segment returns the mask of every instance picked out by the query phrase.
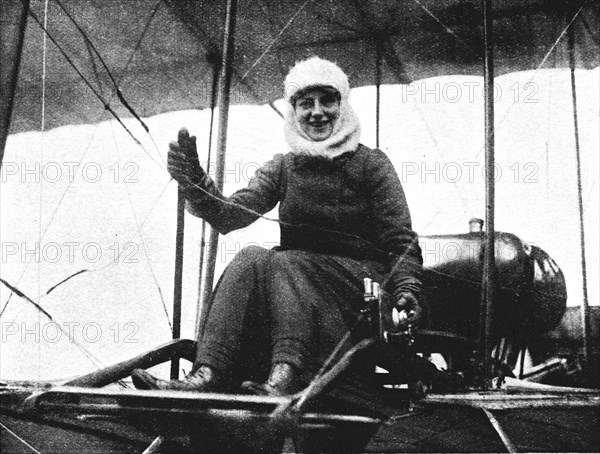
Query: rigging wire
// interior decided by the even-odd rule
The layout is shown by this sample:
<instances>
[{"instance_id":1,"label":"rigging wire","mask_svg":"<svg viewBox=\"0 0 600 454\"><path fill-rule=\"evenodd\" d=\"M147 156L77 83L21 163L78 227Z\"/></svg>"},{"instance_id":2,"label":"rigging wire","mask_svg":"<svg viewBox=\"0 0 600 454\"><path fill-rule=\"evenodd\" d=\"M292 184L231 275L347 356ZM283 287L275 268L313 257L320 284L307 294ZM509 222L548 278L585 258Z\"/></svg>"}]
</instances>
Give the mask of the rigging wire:
<instances>
[{"instance_id":1,"label":"rigging wire","mask_svg":"<svg viewBox=\"0 0 600 454\"><path fill-rule=\"evenodd\" d=\"M34 19L57 48L69 64L104 107L119 123L134 141L138 145L139 145L152 161L161 166L145 149L141 143L133 134L116 112L107 101L104 100L100 94L85 77L66 52L44 26L35 13L30 8L28 11L30 16Z\"/></svg>"},{"instance_id":2,"label":"rigging wire","mask_svg":"<svg viewBox=\"0 0 600 454\"><path fill-rule=\"evenodd\" d=\"M39 301L49 294L51 290L53 290L59 285L73 277L84 272L93 273L103 271L115 266L113 265L118 261L126 251L125 247L119 251L119 252L114 258L113 262L98 268L92 269L80 270L52 287L47 292L39 294L33 299ZM168 187L173 180L169 180L162 189L156 199L139 226L140 230L144 226ZM32 259L30 258L23 269L15 286L18 286L24 276L28 266L31 262ZM3 315L11 299L14 292L11 292L0 314L0 318ZM47 224L42 235L44 235L50 224ZM41 244L41 237L37 242ZM57 210L55 210L54 215Z\"/></svg>"},{"instance_id":3,"label":"rigging wire","mask_svg":"<svg viewBox=\"0 0 600 454\"><path fill-rule=\"evenodd\" d=\"M258 213L252 213L258 216L256 217L260 217L269 221L281 223L283 222L276 219L272 219ZM326 233L337 233L348 234L344 232L329 231ZM296 226L294 227L305 228L310 226ZM471 283L476 284L476 282L474 281L464 280ZM433 271L441 274L445 274L438 271ZM8 304L8 300L7 302L4 309L2 310L6 309L6 305ZM245 207L240 206L240 208L246 209L245 208ZM222 203L224 201L220 199L219 199ZM123 250L120 255L125 252ZM97 270L90 270L93 271L99 271ZM212 194L208 194L211 196L212 196ZM361 239L361 240L366 241L366 240ZM447 277L451 277L453 276L449 276ZM10 301L10 297L9 295L9 299ZM144 30L147 30L147 26L146 29ZM45 228L44 233L46 230ZM64 194L63 197L64 199ZM158 203L158 198L157 201ZM48 225L47 228L49 225L48 223ZM231 203L230 201L229 203ZM454 278L456 278L455 276ZM138 43L139 45L139 42ZM131 59L130 60L131 62ZM166 190L166 187L165 188ZM164 193L164 190L163 191ZM161 194L162 196L162 193ZM160 199L160 196L159 197ZM55 212L56 214L56 211Z\"/></svg>"},{"instance_id":4,"label":"rigging wire","mask_svg":"<svg viewBox=\"0 0 600 454\"><path fill-rule=\"evenodd\" d=\"M147 125L125 98L120 88L121 78L118 82L108 67L104 59L96 47L87 34L75 20L73 16L69 13L59 0L54 0L61 8L65 14L78 30L84 39L88 48L95 54L105 70L114 88L114 93L123 105L140 124L148 135L157 152L159 157L162 161L163 165L167 166L163 156L160 152L159 148L154 139ZM129 58L124 67L123 74L137 52L162 2L159 0L153 9L135 46ZM94 69L96 69L95 61L92 56L91 60L94 64Z\"/></svg>"},{"instance_id":5,"label":"rigging wire","mask_svg":"<svg viewBox=\"0 0 600 454\"><path fill-rule=\"evenodd\" d=\"M579 8L568 23L561 32L536 68L531 76L524 85L525 87L532 83L550 56L554 51L567 32L590 0L584 0ZM516 103L511 103L506 110L500 120L496 125L496 131L503 125L509 114ZM478 157L485 148L481 147L476 157Z\"/></svg>"},{"instance_id":6,"label":"rigging wire","mask_svg":"<svg viewBox=\"0 0 600 454\"><path fill-rule=\"evenodd\" d=\"M138 228L141 230L148 220L153 211L164 194L166 190L173 180L169 180L162 189L157 198L154 202L152 206L140 224ZM124 247L115 257L115 259L110 263L101 267L93 269L88 270L88 272L97 272L106 270L112 267L114 267L114 263L118 261L126 251Z\"/></svg>"},{"instance_id":7,"label":"rigging wire","mask_svg":"<svg viewBox=\"0 0 600 454\"><path fill-rule=\"evenodd\" d=\"M481 408L487 417L491 425L503 443L505 448L508 453L515 453L519 452L514 444L509 437L509 436L503 428L498 420L491 411L485 408Z\"/></svg>"},{"instance_id":8,"label":"rigging wire","mask_svg":"<svg viewBox=\"0 0 600 454\"><path fill-rule=\"evenodd\" d=\"M0 277L0 282L3 284L18 296L25 299L35 306L38 311L44 314L44 315L52 320L53 318L44 308L33 300L28 297L21 291L17 288L8 283L7 281Z\"/></svg>"},{"instance_id":9,"label":"rigging wire","mask_svg":"<svg viewBox=\"0 0 600 454\"><path fill-rule=\"evenodd\" d=\"M141 125L146 132L149 132L149 128L129 103L124 97L117 82L113 76L101 55L93 43L89 38L85 32L66 9L59 0L54 0L55 3L58 4L65 14L78 30L84 39L86 43L93 51L104 68L114 87L116 95L123 105Z\"/></svg>"},{"instance_id":10,"label":"rigging wire","mask_svg":"<svg viewBox=\"0 0 600 454\"><path fill-rule=\"evenodd\" d=\"M142 43L156 15L159 10L163 0L158 0L155 6L152 10L136 43L131 53L120 74L117 78L117 85L120 86L130 65L141 46L141 42ZM153 135L147 130L148 135L158 154L164 166L166 167L166 163L164 158L155 140Z\"/></svg>"},{"instance_id":11,"label":"rigging wire","mask_svg":"<svg viewBox=\"0 0 600 454\"><path fill-rule=\"evenodd\" d=\"M295 407L301 407L304 401L311 395L312 391L318 384L319 380L328 370L344 346L349 340L354 331L360 324L363 320L365 316L365 312L360 312L357 317L357 318L352 327L349 328L340 340L335 346L330 354L324 362L319 371L314 376L309 383L300 394ZM380 285L383 287L384 284Z\"/></svg>"},{"instance_id":12,"label":"rigging wire","mask_svg":"<svg viewBox=\"0 0 600 454\"><path fill-rule=\"evenodd\" d=\"M592 30L585 17L582 16L581 20L584 27L587 31L594 42L600 47L600 36L597 36L595 32Z\"/></svg>"},{"instance_id":13,"label":"rigging wire","mask_svg":"<svg viewBox=\"0 0 600 454\"><path fill-rule=\"evenodd\" d=\"M275 5L267 0L262 0L261 5L262 15L263 13L267 20L266 26L268 34L271 38L273 37L274 21L275 17L279 18L278 12L274 12L273 8L276 4ZM274 56L277 62L277 66L279 70L279 74L282 80L284 79L287 72L287 67L282 63L281 56L277 49L274 49ZM274 102L270 102L271 106Z\"/></svg>"},{"instance_id":14,"label":"rigging wire","mask_svg":"<svg viewBox=\"0 0 600 454\"><path fill-rule=\"evenodd\" d=\"M41 234L37 240L37 244L41 244L44 236L53 222L69 190L72 186L75 180L70 178L68 181L67 188L63 192ZM87 146L77 162L80 163L89 151L94 137L99 128L99 124L97 124L95 129ZM25 265L15 285L18 286L26 273L28 268L32 261L34 256L32 255L25 263ZM12 297L12 293L10 293L6 303L0 314L0 316L4 313ZM41 293L38 293L38 297L35 299L42 298Z\"/></svg>"},{"instance_id":15,"label":"rigging wire","mask_svg":"<svg viewBox=\"0 0 600 454\"><path fill-rule=\"evenodd\" d=\"M145 241L138 223L137 215L135 210L128 184L125 182L125 186L130 209L134 219L134 223L137 233L142 245L142 249L152 278L157 289L159 296L171 333L173 333L173 326L171 322L162 290L152 266ZM121 155L112 122L111 123L111 127L115 148L117 151L117 158L121 164Z\"/></svg>"},{"instance_id":16,"label":"rigging wire","mask_svg":"<svg viewBox=\"0 0 600 454\"><path fill-rule=\"evenodd\" d=\"M210 169L212 157L212 147L214 128L215 111L217 98L217 93L220 69L220 64L216 54L213 59L213 76L211 90L211 95L210 118L208 132L207 157L207 168ZM201 307L203 290L204 272L204 264L207 244L206 239L207 227L207 223L203 218L201 224L200 246L199 263L198 267L199 271L198 289L196 322L195 326L199 326L199 323L201 315Z\"/></svg>"},{"instance_id":17,"label":"rigging wire","mask_svg":"<svg viewBox=\"0 0 600 454\"><path fill-rule=\"evenodd\" d=\"M575 21L589 2L589 0L584 0L581 5L556 39L550 48L546 53L534 71L534 72L524 86L533 82L533 81L550 56L554 51L558 44L563 38L567 32L573 25ZM506 110L496 127L496 131L503 125L513 107L516 104L512 102ZM478 152L476 158L478 158L485 147L481 147ZM419 4L419 0L412 0Z\"/></svg>"},{"instance_id":18,"label":"rigging wire","mask_svg":"<svg viewBox=\"0 0 600 454\"><path fill-rule=\"evenodd\" d=\"M283 34L293 23L297 17L311 0L305 0L305 1L283 27L278 34L274 37L261 54L253 63L250 67L242 76L238 82L235 86L232 91L235 91L238 87L245 79L249 74L260 62L266 55Z\"/></svg>"},{"instance_id":19,"label":"rigging wire","mask_svg":"<svg viewBox=\"0 0 600 454\"><path fill-rule=\"evenodd\" d=\"M575 20L579 17L583 10L589 2L589 0L584 0L581 5L577 10L551 46L535 69L528 81L523 85L526 86L531 84L554 51L567 32L572 29ZM496 131L503 125L509 114L516 103L512 103L508 107L501 118L496 127ZM479 157L484 149L482 146L476 156ZM584 26L588 26L585 20L583 20ZM584 273L583 279L586 280L586 276ZM588 30L592 36L594 39L594 35ZM585 248L584 243L581 247ZM418 3L418 0L413 0Z\"/></svg>"},{"instance_id":20,"label":"rigging wire","mask_svg":"<svg viewBox=\"0 0 600 454\"><path fill-rule=\"evenodd\" d=\"M49 34L47 24L47 14L46 12L44 24L42 24L34 13L28 8L28 12L44 31L44 52L43 81L42 88L43 92L42 101L42 134L45 128L45 72L46 68L45 61L46 44L47 36L56 45L67 61L96 96L113 115L134 140L140 146L150 159L162 168L152 157L126 127L123 123L110 107L94 89L89 82L83 76L66 53L58 44L54 38ZM88 49L92 48L102 63L109 75L111 79L116 84L115 80L98 52L93 44L78 25L57 0L59 5L75 25L85 38ZM136 45L123 71L125 71L139 47L160 5L160 0L152 12ZM69 181L69 185L62 195L60 200L51 216L51 218L42 232L42 222L39 223L39 239L38 243L41 243L43 236L49 227L71 185L72 181ZM38 269L38 297L35 299L40 299L47 295L56 288L73 277L91 270L81 270L77 272L53 286L43 295L41 293L39 267ZM151 271L152 275L157 286L159 293L169 324L171 331L172 329L160 287L152 270ZM144 224L162 196L170 182L170 179L159 195L143 222L142 225ZM11 291L6 303L0 313L0 317L5 313L14 291L14 287L8 286ZM150 134L146 125L142 123L144 128L148 133L157 150L158 148L154 139ZM30 259L24 268L19 279L19 283L24 275L28 266L32 259ZM128 105L120 92L117 85L117 94L122 102ZM47 316L51 316L40 305L35 306ZM89 150L91 142L90 142L84 154ZM119 258L125 251L124 249L119 254ZM41 193L40 195L40 212L41 210ZM165 164L164 158L158 153ZM48 0L46 0L46 9L48 6ZM136 113L132 112L132 114L137 117ZM142 239L143 246L145 248L145 244ZM144 249L147 256L147 251Z\"/></svg>"},{"instance_id":21,"label":"rigging wire","mask_svg":"<svg viewBox=\"0 0 600 454\"><path fill-rule=\"evenodd\" d=\"M546 189L546 204L551 200L549 198L551 193L550 188L550 147L549 147L551 115L551 103L553 87L553 77L549 77L549 85L547 90L548 94L546 102L547 104L546 115L546 129L545 148L545 152L544 159L545 157ZM556 53L554 53L554 57L553 67L557 66L556 65Z\"/></svg>"},{"instance_id":22,"label":"rigging wire","mask_svg":"<svg viewBox=\"0 0 600 454\"><path fill-rule=\"evenodd\" d=\"M412 101L422 121L429 136L440 159L444 156L440 149L439 144L432 130L430 125L415 98L411 96ZM468 203L466 198L458 184L458 179L454 179L452 182L453 187L455 188L462 203L466 210L469 208Z\"/></svg>"},{"instance_id":23,"label":"rigging wire","mask_svg":"<svg viewBox=\"0 0 600 454\"><path fill-rule=\"evenodd\" d=\"M541 68L546 62L546 61L552 53L560 41L565 35L572 25L589 1L590 0L584 0L581 6L571 19L569 23L565 26L563 30L549 50L544 57L536 69L529 82L531 82Z\"/></svg>"},{"instance_id":24,"label":"rigging wire","mask_svg":"<svg viewBox=\"0 0 600 454\"><path fill-rule=\"evenodd\" d=\"M421 8L442 27L445 31L447 33L454 37L458 42L464 46L464 48L480 59L484 58L457 35L451 28L446 25L429 9L422 3L418 0L413 0L414 4L415 3Z\"/></svg>"},{"instance_id":25,"label":"rigging wire","mask_svg":"<svg viewBox=\"0 0 600 454\"><path fill-rule=\"evenodd\" d=\"M139 48L144 37L160 5L161 0L158 1L149 18L145 25L144 29L128 59L122 71L122 76L125 73L135 54ZM49 220L38 239L38 244L41 244L43 237L52 223L62 203L74 181L73 179L69 179L67 187L61 196ZM99 121L102 115L97 119L94 133L91 136L87 146L77 162L80 163L89 151L95 135L98 130L100 125ZM27 270L31 262L31 257L26 263L15 285L19 285ZM0 313L0 317L4 313L13 296L10 292L6 302ZM164 168L153 159L142 146L143 151L150 157L153 162L163 169L166 168L166 162ZM151 210L152 211L162 196L166 187L166 185L161 192ZM157 149L158 149L152 136L150 135L152 141ZM31 14L30 8L26 8L27 12ZM37 298L44 297L40 293ZM159 154L164 164L164 158ZM40 26L40 21L36 21ZM44 38L45 39L47 33L45 33Z\"/></svg>"},{"instance_id":26,"label":"rigging wire","mask_svg":"<svg viewBox=\"0 0 600 454\"><path fill-rule=\"evenodd\" d=\"M58 287L66 282L71 279L75 277L88 271L87 269L82 269L70 275L66 278L62 280L48 289L45 294L44 296L48 295ZM1 313L0 316L1 318Z\"/></svg>"},{"instance_id":27,"label":"rigging wire","mask_svg":"<svg viewBox=\"0 0 600 454\"><path fill-rule=\"evenodd\" d=\"M37 243L41 244L44 236L50 227L56 216L68 192L75 180L70 178L68 181L67 188L63 192L41 234L37 239ZM86 148L77 162L80 163L87 154L89 152L93 138L98 130L100 124L97 124L94 132ZM23 278L34 256L32 255L25 263L25 265L15 285L18 286ZM0 316L3 314L11 299L13 293L10 293L6 303L0 314ZM39 292L37 299L42 296Z\"/></svg>"},{"instance_id":28,"label":"rigging wire","mask_svg":"<svg viewBox=\"0 0 600 454\"><path fill-rule=\"evenodd\" d=\"M0 421L0 426L5 429L8 433L12 435L18 440L22 443L28 448L34 452L38 454L42 454L41 451L40 451L35 448L29 443L24 439L18 435L4 424Z\"/></svg>"},{"instance_id":29,"label":"rigging wire","mask_svg":"<svg viewBox=\"0 0 600 454\"><path fill-rule=\"evenodd\" d=\"M144 26L144 28L137 41L131 53L120 74L117 78L117 85L120 85L124 78L126 72L134 57L137 53L150 27L156 14L158 11L163 0L157 0L157 2Z\"/></svg>"},{"instance_id":30,"label":"rigging wire","mask_svg":"<svg viewBox=\"0 0 600 454\"><path fill-rule=\"evenodd\" d=\"M270 218L242 205L229 201L224 200L217 197L204 189L196 185L196 187L208 195L222 203L235 206L256 216L272 222L276 222L289 227L315 230L321 232L348 235L365 242L369 242L359 236L334 230L304 225L295 225L290 223L286 223L277 219ZM481 282L455 276L435 270L428 270L434 273L440 275L453 279L476 285L481 285ZM320 373L323 374L337 355L339 351L343 346L343 341L332 353L330 357L323 367ZM150 214L158 202L158 198L154 205L140 226L139 229L144 225ZM392 296L383 289L389 279L386 279L381 285L382 294ZM45 315L50 316L43 308L28 298L28 300L38 307ZM100 268L86 271L99 271L113 265L109 265ZM396 256L398 260L404 260L404 256ZM383 254L388 252L375 248ZM166 189L166 185L161 194L162 195ZM83 270L75 274L82 274ZM123 250L120 255L125 252Z\"/></svg>"},{"instance_id":31,"label":"rigging wire","mask_svg":"<svg viewBox=\"0 0 600 454\"><path fill-rule=\"evenodd\" d=\"M259 62L270 49L277 40L283 33L285 30L293 21L310 0L307 0L300 8L269 45L263 53L253 64L249 71L246 72L242 78L242 81L249 73ZM457 35L450 30L445 26L442 23L435 15L422 4L417 0L413 0L438 22L446 28L449 33L456 37L456 39L460 40ZM153 12L153 15L156 11L156 8Z\"/></svg>"},{"instance_id":32,"label":"rigging wire","mask_svg":"<svg viewBox=\"0 0 600 454\"><path fill-rule=\"evenodd\" d=\"M405 256L408 251L399 256L389 251L384 250L376 246L371 242L358 235L333 229L328 229L316 226L305 224L296 224L287 222L276 218L272 218L238 203L219 197L197 184L190 181L189 184L202 192L209 197L221 203L241 210L253 215L258 219L262 219L269 222L273 222L286 227L301 230L339 235L354 239L359 241L381 254L396 259L397 261L404 260ZM482 283L478 280L470 279L443 272L435 269L427 268L428 272L457 281L481 287ZM441 212L442 208L440 208L425 227L425 230ZM498 286L498 289L510 291L514 290L513 287ZM542 292L538 290L541 294L554 297L554 293ZM411 242L410 248L415 245L418 238Z\"/></svg>"},{"instance_id":33,"label":"rigging wire","mask_svg":"<svg viewBox=\"0 0 600 454\"><path fill-rule=\"evenodd\" d=\"M47 36L43 33L42 40L42 85L41 108L41 116L40 155L40 162L44 162L45 129L46 95L47 46ZM39 184L38 217L38 237L41 237L42 222L43 216L43 195L44 179L41 177ZM42 260L37 262L37 292L41 293L41 282ZM48 28L48 11L49 1L45 0L44 5L44 27ZM37 347L38 360L37 362L38 376L40 375L41 351L39 343ZM38 323L40 323L40 315L38 311Z\"/></svg>"},{"instance_id":34,"label":"rigging wire","mask_svg":"<svg viewBox=\"0 0 600 454\"><path fill-rule=\"evenodd\" d=\"M7 308L8 305L11 299L14 292L10 292L6 302L2 308L2 309L0 312L0 320L2 316Z\"/></svg>"},{"instance_id":35,"label":"rigging wire","mask_svg":"<svg viewBox=\"0 0 600 454\"><path fill-rule=\"evenodd\" d=\"M552 53L558 44L563 38L567 31L572 25L576 19L578 17L590 0L583 0L582 4L569 22L562 31L535 69L533 74L525 85L529 84L533 81ZM482 57L474 51L455 34L449 27L445 26L437 16L418 0L412 0L418 5L450 34L468 49L480 58ZM508 107L496 128L497 129L503 124L512 108L514 103ZM481 147L477 155L478 158L485 147Z\"/></svg>"},{"instance_id":36,"label":"rigging wire","mask_svg":"<svg viewBox=\"0 0 600 454\"><path fill-rule=\"evenodd\" d=\"M269 217L237 203L222 199L214 195L198 185L193 185L207 195L222 203L238 208L265 220L270 222L274 222L291 228L302 229L306 229L323 233L339 234L351 237L369 245L382 254L388 255L389 252L375 247L367 240L357 235L352 234L331 229L325 229L308 225L287 223L278 219ZM60 282L44 294L39 294L35 299L41 299L60 284L75 276L84 272L98 272L109 268L114 265L111 263L98 268L92 269L80 270L68 278ZM163 188L142 222L139 226L139 230L143 227L165 192L171 181L175 181L170 179ZM452 279L475 285L481 285L480 282L456 276L436 270L431 269L427 271ZM59 202L41 236L45 234L55 216L62 201L66 195L68 188L63 194ZM0 314L0 316L4 313L13 293L11 293ZM117 261L126 251L122 249L114 260ZM25 267L17 283L18 284L24 275L26 269ZM430 223L436 218L440 211L439 211L431 218ZM511 288L500 287L506 290L511 290ZM89 146L84 153L85 155L89 149ZM395 257L399 260L403 257ZM72 182L68 182L70 187ZM32 261L29 259L28 264Z\"/></svg>"},{"instance_id":37,"label":"rigging wire","mask_svg":"<svg viewBox=\"0 0 600 454\"><path fill-rule=\"evenodd\" d=\"M84 39L87 48L90 54L90 58L101 92L102 90L95 60L92 55L96 55L109 77L114 87L113 96L115 95L139 123L147 134L155 148L156 151L164 166L167 166L164 158L160 152L159 148L150 132L149 128L125 98L120 89L122 79L125 72L129 66L140 47L143 40L161 4L161 0L159 0L151 12L142 32L135 45L124 67L121 76L118 80L114 77L104 59L96 47L87 34L70 13L66 9L59 0L54 0L61 8L65 14L77 29Z\"/></svg>"},{"instance_id":38,"label":"rigging wire","mask_svg":"<svg viewBox=\"0 0 600 454\"><path fill-rule=\"evenodd\" d=\"M263 219L270 222L274 222L280 225L293 229L303 230L322 233L327 233L345 236L362 242L362 243L371 247L377 252L388 257L393 253L378 248L369 241L356 234L315 226L308 224L297 224L284 221L280 219L269 217L259 212L240 204L227 199L221 198L215 195L200 185L189 181L189 185L199 190L205 194L221 203L241 210L253 215L257 218Z\"/></svg>"},{"instance_id":39,"label":"rigging wire","mask_svg":"<svg viewBox=\"0 0 600 454\"><path fill-rule=\"evenodd\" d=\"M62 334L66 335L70 342L72 344L79 350L97 367L104 367L104 364L96 357L91 352L75 339L71 332L67 330L48 312L40 305L17 288L13 286L2 278L0 278L0 282L3 284L18 296L31 304L40 312L46 316L51 322L53 322L58 329Z\"/></svg>"},{"instance_id":40,"label":"rigging wire","mask_svg":"<svg viewBox=\"0 0 600 454\"><path fill-rule=\"evenodd\" d=\"M97 65L94 56L93 50L90 44L86 40L85 47L87 51L92 68L96 80L97 86L98 84L100 94L104 97L105 95L105 91L101 81L100 73Z\"/></svg>"},{"instance_id":41,"label":"rigging wire","mask_svg":"<svg viewBox=\"0 0 600 454\"><path fill-rule=\"evenodd\" d=\"M354 27L347 23L342 22L336 18L336 13L333 6L338 6L338 2L330 2L326 4L322 1L319 6L323 5L328 7L328 13L324 14L320 13L320 11L316 10L313 13L315 18L321 19L333 26L338 27L343 30L354 33L358 33L361 31L360 28Z\"/></svg>"},{"instance_id":42,"label":"rigging wire","mask_svg":"<svg viewBox=\"0 0 600 454\"><path fill-rule=\"evenodd\" d=\"M263 218L270 221L277 222L281 224L282 224L282 221L281 221L274 219L267 218L266 216L256 213L258 216L259 217ZM247 76L250 70L258 64L258 60L247 73L243 76L242 80ZM558 39L557 41L549 53L551 52L558 42ZM545 60L545 58L540 65L540 67L544 64ZM308 226L306 226L297 226L295 227L304 228ZM259 60L263 57L266 52L260 57L259 56ZM336 232L331 231L327 233L336 233ZM337 233L341 233L344 234L344 232L337 232ZM559 36L559 41L562 36L562 34L560 38ZM269 46L272 47L273 43ZM209 194L209 195L215 197L211 194ZM246 207L241 207L241 206L239 207L244 208ZM223 202L220 198L219 200L220 200ZM574 17L573 20L575 19ZM439 273L442 274L444 273ZM276 37L275 39L277 39ZM366 241L365 239L364 241ZM307 1L308 3L308 0ZM564 32L563 33L564 35ZM280 34L281 36L281 33ZM538 68L539 70L539 67ZM166 187L165 188L166 190ZM160 196L159 197L160 199Z\"/></svg>"}]
</instances>

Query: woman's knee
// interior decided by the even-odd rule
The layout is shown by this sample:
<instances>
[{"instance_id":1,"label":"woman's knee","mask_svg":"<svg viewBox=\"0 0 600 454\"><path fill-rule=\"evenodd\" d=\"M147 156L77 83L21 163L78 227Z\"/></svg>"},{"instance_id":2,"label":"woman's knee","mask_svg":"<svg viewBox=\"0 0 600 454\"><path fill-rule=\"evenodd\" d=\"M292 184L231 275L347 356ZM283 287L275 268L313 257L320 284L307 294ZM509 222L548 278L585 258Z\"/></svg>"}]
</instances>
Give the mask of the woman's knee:
<instances>
[{"instance_id":1,"label":"woman's knee","mask_svg":"<svg viewBox=\"0 0 600 454\"><path fill-rule=\"evenodd\" d=\"M274 251L271 256L269 262L270 267L275 270L285 270L292 269L297 270L300 268L304 268L310 261L306 255L302 251L292 250L286 250L284 251Z\"/></svg>"},{"instance_id":2,"label":"woman's knee","mask_svg":"<svg viewBox=\"0 0 600 454\"><path fill-rule=\"evenodd\" d=\"M239 251L229 264L236 267L251 268L259 267L261 268L266 266L269 260L271 254L271 250L255 245L245 246L240 252Z\"/></svg>"}]
</instances>

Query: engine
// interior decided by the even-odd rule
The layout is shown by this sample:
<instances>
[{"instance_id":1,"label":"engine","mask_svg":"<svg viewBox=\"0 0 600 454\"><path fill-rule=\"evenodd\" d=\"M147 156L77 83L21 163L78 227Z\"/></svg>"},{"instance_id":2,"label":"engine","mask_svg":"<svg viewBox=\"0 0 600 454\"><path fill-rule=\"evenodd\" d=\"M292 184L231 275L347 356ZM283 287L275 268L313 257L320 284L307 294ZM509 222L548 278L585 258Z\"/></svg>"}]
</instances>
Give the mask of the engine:
<instances>
[{"instance_id":1,"label":"engine","mask_svg":"<svg viewBox=\"0 0 600 454\"><path fill-rule=\"evenodd\" d=\"M492 322L490 340L495 343L502 341L520 347L556 327L565 312L567 295L564 275L552 258L540 248L526 243L512 233L496 232L495 243L496 279L495 293L491 309ZM423 279L426 292L426 303L428 314L426 327L431 330L447 332L474 340L478 339L480 331L479 315L482 296L482 283L485 241L485 236L481 229L482 221L472 219L470 232L466 234L423 236L420 240L424 261L424 272Z\"/></svg>"}]
</instances>

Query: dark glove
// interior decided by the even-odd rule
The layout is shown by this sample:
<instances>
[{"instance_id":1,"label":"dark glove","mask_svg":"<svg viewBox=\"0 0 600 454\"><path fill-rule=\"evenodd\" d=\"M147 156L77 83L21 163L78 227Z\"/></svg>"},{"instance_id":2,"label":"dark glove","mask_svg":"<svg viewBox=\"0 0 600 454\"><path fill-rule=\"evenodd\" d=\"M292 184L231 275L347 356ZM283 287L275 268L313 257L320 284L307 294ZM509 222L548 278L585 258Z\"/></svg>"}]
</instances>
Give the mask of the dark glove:
<instances>
[{"instance_id":1,"label":"dark glove","mask_svg":"<svg viewBox=\"0 0 600 454\"><path fill-rule=\"evenodd\" d=\"M398 328L403 329L411 325L414 327L418 326L421 316L422 310L414 293L410 291L401 291L398 295L398 299L396 300L395 307L398 313L394 321Z\"/></svg>"},{"instance_id":2,"label":"dark glove","mask_svg":"<svg viewBox=\"0 0 600 454\"><path fill-rule=\"evenodd\" d=\"M186 127L179 130L177 142L170 142L167 162L169 174L180 184L183 189L189 189L195 187L201 186L202 182L207 175L200 165L196 145L196 136L190 136Z\"/></svg>"}]
</instances>

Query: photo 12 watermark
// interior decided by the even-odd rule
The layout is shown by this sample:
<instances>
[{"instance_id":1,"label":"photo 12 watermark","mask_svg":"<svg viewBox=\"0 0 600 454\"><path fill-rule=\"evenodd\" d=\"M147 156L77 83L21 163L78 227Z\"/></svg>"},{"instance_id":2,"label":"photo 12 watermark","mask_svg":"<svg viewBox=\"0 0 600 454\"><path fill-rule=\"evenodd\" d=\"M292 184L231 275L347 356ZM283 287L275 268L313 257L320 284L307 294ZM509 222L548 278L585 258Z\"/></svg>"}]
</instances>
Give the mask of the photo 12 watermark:
<instances>
[{"instance_id":1,"label":"photo 12 watermark","mask_svg":"<svg viewBox=\"0 0 600 454\"><path fill-rule=\"evenodd\" d=\"M140 168L136 162L101 164L97 162L88 162L84 163L67 161L63 162L56 162L52 161L44 163L36 162L17 162L5 161L0 170L0 180L5 184L9 182L54 184L63 183L72 184L76 182L95 184L104 181L115 183L139 183L138 175Z\"/></svg>"},{"instance_id":2,"label":"photo 12 watermark","mask_svg":"<svg viewBox=\"0 0 600 454\"><path fill-rule=\"evenodd\" d=\"M266 165L256 162L245 162L243 163L237 161L233 162L228 162L223 170L224 183L234 183L249 182L254 176L257 170ZM201 165L204 170L210 175L215 175L216 171L216 163L212 162L202 162Z\"/></svg>"},{"instance_id":3,"label":"photo 12 watermark","mask_svg":"<svg viewBox=\"0 0 600 454\"><path fill-rule=\"evenodd\" d=\"M471 261L475 263L480 263L484 250L484 243L481 237L480 239L468 239L454 240L450 239L442 241L438 240L423 240L419 242L423 258L427 266L458 261ZM515 259L521 254L527 253L531 246L537 246L537 243L526 243L524 249L520 249L519 245L508 241L496 241L494 251L495 257L504 261L510 261Z\"/></svg>"},{"instance_id":4,"label":"photo 12 watermark","mask_svg":"<svg viewBox=\"0 0 600 454\"><path fill-rule=\"evenodd\" d=\"M55 264L59 262L72 263L85 263L96 264L101 262L120 263L139 263L140 245L135 242L113 242L107 245L103 245L98 242L77 242L73 241L57 242L37 242L31 243L23 242L5 241L0 244L0 263L7 263L15 260L22 263L32 262L37 263L50 263Z\"/></svg>"},{"instance_id":5,"label":"photo 12 watermark","mask_svg":"<svg viewBox=\"0 0 600 454\"><path fill-rule=\"evenodd\" d=\"M439 182L454 183L473 183L486 180L484 163L467 161L459 162L452 161L448 162L414 162L406 161L401 163L400 176L402 183L406 183L411 181L425 183L430 182L441 183ZM508 164L494 163L494 180L497 182L504 178L508 178L515 183L525 183L530 184L539 182L538 176L540 168L538 164L530 161L525 163L515 162Z\"/></svg>"},{"instance_id":6,"label":"photo 12 watermark","mask_svg":"<svg viewBox=\"0 0 600 454\"><path fill-rule=\"evenodd\" d=\"M47 322L0 322L1 334L0 338L3 344L10 342L56 343L61 342L97 344L103 342L126 343L139 343L138 335L140 328L136 322L116 322L108 326L104 326L96 322L59 322L49 321Z\"/></svg>"},{"instance_id":7,"label":"photo 12 watermark","mask_svg":"<svg viewBox=\"0 0 600 454\"><path fill-rule=\"evenodd\" d=\"M279 241L265 241L260 243L258 242L224 242L219 243L218 252L218 258L221 263L227 263L238 254L252 253L251 252L253 248L260 248L269 250L279 245Z\"/></svg>"},{"instance_id":8,"label":"photo 12 watermark","mask_svg":"<svg viewBox=\"0 0 600 454\"><path fill-rule=\"evenodd\" d=\"M400 86L402 102L407 102L412 99L424 103L448 103L452 104L462 102L472 103L484 100L485 94L484 86L483 82L477 81L463 81L459 83L455 81L445 82L434 82L421 80L406 84ZM539 86L533 82L520 83L516 82L508 87L504 87L494 81L493 90L493 98L494 102L498 102L505 98L514 103L539 103Z\"/></svg>"}]
</instances>

